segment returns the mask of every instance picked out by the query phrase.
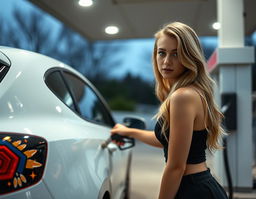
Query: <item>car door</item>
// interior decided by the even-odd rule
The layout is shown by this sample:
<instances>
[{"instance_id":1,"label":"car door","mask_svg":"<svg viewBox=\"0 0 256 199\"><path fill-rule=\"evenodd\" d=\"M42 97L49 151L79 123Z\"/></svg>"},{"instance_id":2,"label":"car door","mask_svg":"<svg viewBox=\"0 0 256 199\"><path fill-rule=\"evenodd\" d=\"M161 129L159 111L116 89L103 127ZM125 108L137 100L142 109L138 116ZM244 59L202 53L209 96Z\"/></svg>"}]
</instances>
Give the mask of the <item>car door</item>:
<instances>
[{"instance_id":1,"label":"car door","mask_svg":"<svg viewBox=\"0 0 256 199\"><path fill-rule=\"evenodd\" d=\"M74 97L76 104L78 110L81 117L86 120L93 123L100 125L108 129L107 133L110 133L110 129L114 126L115 123L107 106L104 100L93 86L87 81L83 80L77 76L65 70L63 73L66 80ZM128 151L120 151L114 143L110 143L108 147L104 150L108 150L109 157L110 161L109 170L110 168L110 176L113 198L120 198L124 188L124 182L126 175L126 169L128 157Z\"/></svg>"}]
</instances>

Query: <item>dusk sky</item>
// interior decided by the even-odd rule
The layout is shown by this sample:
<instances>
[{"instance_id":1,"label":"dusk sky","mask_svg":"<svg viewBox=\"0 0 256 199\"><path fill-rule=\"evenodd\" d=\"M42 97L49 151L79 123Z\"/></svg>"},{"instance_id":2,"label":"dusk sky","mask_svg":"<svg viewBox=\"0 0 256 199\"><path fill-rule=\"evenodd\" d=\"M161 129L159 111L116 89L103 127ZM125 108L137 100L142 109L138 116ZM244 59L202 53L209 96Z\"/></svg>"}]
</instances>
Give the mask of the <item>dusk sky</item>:
<instances>
[{"instance_id":1,"label":"dusk sky","mask_svg":"<svg viewBox=\"0 0 256 199\"><path fill-rule=\"evenodd\" d=\"M118 78L123 76L129 72L134 75L138 75L142 77L147 80L152 81L153 79L153 75L151 63L151 55L154 42L154 38L150 39L143 39L121 40L116 40L110 41L115 45L120 46L122 50L118 52L114 52L113 57L117 57L121 59L122 63L111 72L111 75ZM16 7L23 10L38 9L37 7L30 2L26 0L1 0L1 5L0 20L8 21L10 24L12 21L12 10ZM217 37L200 37L203 48L206 50L206 57L207 59L212 52L217 46ZM47 17L47 27L51 26L52 32L57 31L60 26L61 22L55 18L44 12ZM256 34L254 33L251 38L254 45L256 44Z\"/></svg>"},{"instance_id":2,"label":"dusk sky","mask_svg":"<svg viewBox=\"0 0 256 199\"><path fill-rule=\"evenodd\" d=\"M151 66L151 60L150 53L152 52L153 44L154 40L153 39L144 39L122 40L117 40L112 42L123 47L125 50L125 52L115 52L115 56L121 56L122 61L122 65L115 69L111 74L117 77L121 77L128 72L132 73L134 75L139 75L148 80L153 80L153 74ZM38 8L30 2L26 0L1 0L1 7L5 9L1 9L0 16L2 18L5 20L11 21L12 17L12 10L16 7L19 9L28 10ZM59 28L61 22L57 19L51 16L50 17L48 13L44 13L47 15L49 25L52 26L53 31ZM145 54L149 54L148 58L145 58Z\"/></svg>"}]
</instances>

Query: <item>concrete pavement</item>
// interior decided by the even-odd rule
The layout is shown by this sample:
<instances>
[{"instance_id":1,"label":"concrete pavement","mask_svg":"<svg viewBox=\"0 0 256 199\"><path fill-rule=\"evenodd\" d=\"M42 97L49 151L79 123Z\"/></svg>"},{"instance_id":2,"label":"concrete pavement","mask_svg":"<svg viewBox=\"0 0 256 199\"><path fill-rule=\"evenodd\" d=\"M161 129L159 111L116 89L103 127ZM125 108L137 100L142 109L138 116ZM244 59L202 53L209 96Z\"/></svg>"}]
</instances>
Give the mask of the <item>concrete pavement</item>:
<instances>
[{"instance_id":1,"label":"concrete pavement","mask_svg":"<svg viewBox=\"0 0 256 199\"><path fill-rule=\"evenodd\" d=\"M164 166L164 160L162 150L154 147L149 146L140 142L136 141L136 146L133 151L132 165L131 174L131 199L156 199L158 196L160 185L163 170Z\"/></svg>"},{"instance_id":2,"label":"concrete pavement","mask_svg":"<svg viewBox=\"0 0 256 199\"><path fill-rule=\"evenodd\" d=\"M162 149L155 148L142 143L136 140L136 145L133 150L132 166L131 173L131 199L157 199L159 191L161 180L162 175L165 164ZM244 193L234 193L234 199L256 199L256 189L252 192ZM212 164L211 163L210 157L208 157L207 165L211 168Z\"/></svg>"}]
</instances>

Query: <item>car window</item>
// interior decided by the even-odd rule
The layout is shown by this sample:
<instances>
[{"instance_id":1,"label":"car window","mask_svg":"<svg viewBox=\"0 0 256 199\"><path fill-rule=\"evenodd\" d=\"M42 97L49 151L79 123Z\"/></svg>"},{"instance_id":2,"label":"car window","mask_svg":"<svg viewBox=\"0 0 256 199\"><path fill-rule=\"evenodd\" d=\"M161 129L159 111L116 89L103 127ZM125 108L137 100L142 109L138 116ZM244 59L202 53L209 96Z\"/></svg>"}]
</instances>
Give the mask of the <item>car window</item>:
<instances>
[{"instance_id":1,"label":"car window","mask_svg":"<svg viewBox=\"0 0 256 199\"><path fill-rule=\"evenodd\" d=\"M5 65L1 63L0 64L0 82L1 82L7 73L9 69L10 68Z\"/></svg>"},{"instance_id":2,"label":"car window","mask_svg":"<svg viewBox=\"0 0 256 199\"><path fill-rule=\"evenodd\" d=\"M107 108L104 105L100 99L91 87L78 77L77 77L70 73L64 72L64 76L68 83L76 101L80 111L81 116L87 120L88 120L112 127L113 125L113 121L109 113Z\"/></svg>"},{"instance_id":3,"label":"car window","mask_svg":"<svg viewBox=\"0 0 256 199\"><path fill-rule=\"evenodd\" d=\"M11 64L9 59L1 52L0 53L0 83L6 75L9 70Z\"/></svg>"},{"instance_id":4,"label":"car window","mask_svg":"<svg viewBox=\"0 0 256 199\"><path fill-rule=\"evenodd\" d=\"M74 102L67 88L61 75L59 71L57 71L50 73L46 78L46 83L48 87L52 90L55 95L69 107L74 111L76 111L75 109Z\"/></svg>"}]
</instances>

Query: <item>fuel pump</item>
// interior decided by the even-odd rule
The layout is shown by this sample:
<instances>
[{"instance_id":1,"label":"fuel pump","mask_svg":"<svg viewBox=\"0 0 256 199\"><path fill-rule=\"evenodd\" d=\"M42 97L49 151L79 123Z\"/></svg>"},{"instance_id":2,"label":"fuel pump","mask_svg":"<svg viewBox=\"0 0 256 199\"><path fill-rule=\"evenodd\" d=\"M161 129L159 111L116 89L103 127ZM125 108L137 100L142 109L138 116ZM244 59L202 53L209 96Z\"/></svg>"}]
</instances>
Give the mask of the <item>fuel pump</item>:
<instances>
[{"instance_id":1,"label":"fuel pump","mask_svg":"<svg viewBox=\"0 0 256 199\"><path fill-rule=\"evenodd\" d=\"M223 125L225 129L228 134L233 133L236 131L237 127L237 100L236 93L232 93L222 93L221 96L221 110L224 116ZM225 171L228 185L229 199L233 199L233 190L232 177L230 171L229 163L228 158L228 147L227 140L228 136L225 136L223 139L223 144L224 148L223 152L224 164Z\"/></svg>"}]
</instances>

